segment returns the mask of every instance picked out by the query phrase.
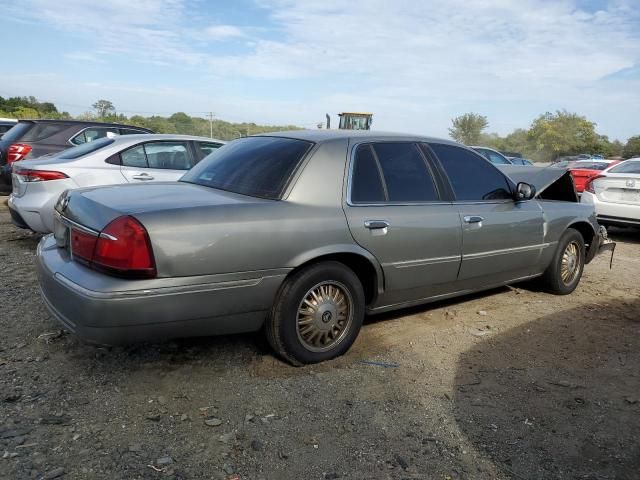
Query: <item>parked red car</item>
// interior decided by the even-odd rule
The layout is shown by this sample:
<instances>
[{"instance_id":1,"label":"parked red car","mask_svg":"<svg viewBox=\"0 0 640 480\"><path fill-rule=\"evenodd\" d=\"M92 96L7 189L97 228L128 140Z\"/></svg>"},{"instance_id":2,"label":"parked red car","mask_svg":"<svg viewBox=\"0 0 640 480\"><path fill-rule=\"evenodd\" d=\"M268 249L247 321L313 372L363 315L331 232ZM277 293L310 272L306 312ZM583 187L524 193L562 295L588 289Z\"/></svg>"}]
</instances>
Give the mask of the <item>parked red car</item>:
<instances>
[{"instance_id":1,"label":"parked red car","mask_svg":"<svg viewBox=\"0 0 640 480\"><path fill-rule=\"evenodd\" d=\"M576 190L579 194L583 192L588 181L595 176L600 175L603 170L620 162L616 160L585 160L583 161L577 161L568 169L573 178Z\"/></svg>"}]
</instances>

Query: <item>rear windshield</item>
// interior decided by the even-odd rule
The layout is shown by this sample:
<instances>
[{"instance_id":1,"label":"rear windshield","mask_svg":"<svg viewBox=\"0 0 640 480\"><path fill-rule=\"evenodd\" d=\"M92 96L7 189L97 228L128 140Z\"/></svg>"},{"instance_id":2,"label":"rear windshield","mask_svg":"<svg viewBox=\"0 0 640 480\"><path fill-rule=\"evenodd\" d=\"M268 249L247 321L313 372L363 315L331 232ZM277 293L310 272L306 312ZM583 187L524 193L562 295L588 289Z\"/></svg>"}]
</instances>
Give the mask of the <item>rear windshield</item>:
<instances>
[{"instance_id":1,"label":"rear windshield","mask_svg":"<svg viewBox=\"0 0 640 480\"><path fill-rule=\"evenodd\" d=\"M96 151L113 143L114 143L114 139L110 138L102 138L97 140L74 147L64 151L56 156L56 158L61 159L75 159L88 154Z\"/></svg>"},{"instance_id":2,"label":"rear windshield","mask_svg":"<svg viewBox=\"0 0 640 480\"><path fill-rule=\"evenodd\" d=\"M625 161L615 166L608 170L608 172L617 174L622 173L636 174L640 174L640 161Z\"/></svg>"},{"instance_id":3,"label":"rear windshield","mask_svg":"<svg viewBox=\"0 0 640 480\"><path fill-rule=\"evenodd\" d=\"M580 162L575 164L572 168L575 169L601 170L602 170L606 169L609 165L608 163L600 162L588 163L590 162L584 163L580 163Z\"/></svg>"},{"instance_id":4,"label":"rear windshield","mask_svg":"<svg viewBox=\"0 0 640 480\"><path fill-rule=\"evenodd\" d=\"M312 144L302 140L274 137L248 137L231 142L214 151L183 176L181 180L187 182L250 196L272 199L280 198L291 176Z\"/></svg>"},{"instance_id":5,"label":"rear windshield","mask_svg":"<svg viewBox=\"0 0 640 480\"><path fill-rule=\"evenodd\" d=\"M20 140L27 142L34 142L43 140L48 138L66 129L70 126L69 124L49 123L35 123L32 128L25 133Z\"/></svg>"},{"instance_id":6,"label":"rear windshield","mask_svg":"<svg viewBox=\"0 0 640 480\"><path fill-rule=\"evenodd\" d=\"M2 136L2 141L14 142L20 140L24 133L28 131L34 124L30 122L20 122L15 125Z\"/></svg>"}]
</instances>

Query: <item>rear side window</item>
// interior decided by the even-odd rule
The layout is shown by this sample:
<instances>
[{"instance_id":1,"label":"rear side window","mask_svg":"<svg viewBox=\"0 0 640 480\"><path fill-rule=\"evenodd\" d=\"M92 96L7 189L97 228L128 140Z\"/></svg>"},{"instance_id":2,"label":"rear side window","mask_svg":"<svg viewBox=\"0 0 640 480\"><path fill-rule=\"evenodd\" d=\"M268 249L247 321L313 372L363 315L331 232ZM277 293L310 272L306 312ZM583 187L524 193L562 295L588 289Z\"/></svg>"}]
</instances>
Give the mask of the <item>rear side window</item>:
<instances>
[{"instance_id":1,"label":"rear side window","mask_svg":"<svg viewBox=\"0 0 640 480\"><path fill-rule=\"evenodd\" d=\"M113 143L114 139L104 138L86 144L70 148L55 156L59 159L75 159L88 154L96 151Z\"/></svg>"},{"instance_id":2,"label":"rear side window","mask_svg":"<svg viewBox=\"0 0 640 480\"><path fill-rule=\"evenodd\" d=\"M511 189L504 175L495 167L473 153L463 148L444 144L429 144L439 159L452 185L457 201L474 201L512 199Z\"/></svg>"},{"instance_id":3,"label":"rear side window","mask_svg":"<svg viewBox=\"0 0 640 480\"><path fill-rule=\"evenodd\" d=\"M354 161L351 188L351 201L354 203L368 203L383 202L386 200L386 196L380 175L378 164L374 156L371 145L360 145L357 150Z\"/></svg>"},{"instance_id":4,"label":"rear side window","mask_svg":"<svg viewBox=\"0 0 640 480\"><path fill-rule=\"evenodd\" d=\"M14 126L2 136L2 140L10 142L14 142L19 141L24 134L35 125L30 122L20 122Z\"/></svg>"},{"instance_id":5,"label":"rear side window","mask_svg":"<svg viewBox=\"0 0 640 480\"><path fill-rule=\"evenodd\" d=\"M123 167L124 166L139 168L148 168L178 170L188 170L192 165L192 160L185 143L181 142L150 142L128 149L120 154Z\"/></svg>"},{"instance_id":6,"label":"rear side window","mask_svg":"<svg viewBox=\"0 0 640 480\"><path fill-rule=\"evenodd\" d=\"M411 143L380 143L372 145L376 154L382 171L388 194L388 200L392 202L400 202L405 201L414 202L439 200L436 188L433 179L425 161L415 144Z\"/></svg>"},{"instance_id":7,"label":"rear side window","mask_svg":"<svg viewBox=\"0 0 640 480\"><path fill-rule=\"evenodd\" d=\"M71 139L71 142L77 145L79 145L93 141L100 138L111 138L115 136L119 135L119 130L115 128L95 127L97 128L88 128L78 134Z\"/></svg>"},{"instance_id":8,"label":"rear side window","mask_svg":"<svg viewBox=\"0 0 640 480\"><path fill-rule=\"evenodd\" d=\"M631 174L640 174L640 161L631 161L627 160L615 166L608 170L609 173L624 174L624 173Z\"/></svg>"},{"instance_id":9,"label":"rear side window","mask_svg":"<svg viewBox=\"0 0 640 480\"><path fill-rule=\"evenodd\" d=\"M197 149L201 156L203 158L207 156L222 146L222 144L210 142L195 142Z\"/></svg>"},{"instance_id":10,"label":"rear side window","mask_svg":"<svg viewBox=\"0 0 640 480\"><path fill-rule=\"evenodd\" d=\"M378 143L359 146L355 156L352 176L351 199L352 203L401 202L422 202L439 200L439 196L429 168L416 145L412 143Z\"/></svg>"},{"instance_id":11,"label":"rear side window","mask_svg":"<svg viewBox=\"0 0 640 480\"><path fill-rule=\"evenodd\" d=\"M41 141L61 132L66 129L69 128L69 124L34 123L32 128L25 133L20 140L27 142L32 142Z\"/></svg>"},{"instance_id":12,"label":"rear side window","mask_svg":"<svg viewBox=\"0 0 640 480\"><path fill-rule=\"evenodd\" d=\"M313 144L307 141L280 137L257 137L240 138L216 150L182 177L180 181L188 182L250 196L272 199L280 199L293 173Z\"/></svg>"}]
</instances>

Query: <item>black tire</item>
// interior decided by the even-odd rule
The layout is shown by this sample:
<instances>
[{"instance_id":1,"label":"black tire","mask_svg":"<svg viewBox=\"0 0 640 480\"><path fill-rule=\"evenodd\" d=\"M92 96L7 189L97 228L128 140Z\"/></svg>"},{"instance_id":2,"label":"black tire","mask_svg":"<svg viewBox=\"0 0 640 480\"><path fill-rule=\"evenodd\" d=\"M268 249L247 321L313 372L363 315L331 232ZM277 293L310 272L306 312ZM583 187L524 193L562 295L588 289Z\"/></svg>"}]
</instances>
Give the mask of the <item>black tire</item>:
<instances>
[{"instance_id":1,"label":"black tire","mask_svg":"<svg viewBox=\"0 0 640 480\"><path fill-rule=\"evenodd\" d=\"M344 354L354 342L360 330L364 316L365 300L364 291L360 281L353 271L340 262L328 261L311 265L296 272L286 279L277 296L265 326L267 339L277 354L295 366L325 361ZM332 292L341 300L338 305L328 297L318 304L314 314L309 313L306 319L307 325L299 327L300 313L305 298L310 299L311 291L318 292L317 288L333 288ZM320 338L314 337L316 342L321 342L324 337L331 343L327 346L310 344L313 340L304 339L303 333L310 328L313 334L318 330ZM340 317L346 318L342 323Z\"/></svg>"},{"instance_id":2,"label":"black tire","mask_svg":"<svg viewBox=\"0 0 640 480\"><path fill-rule=\"evenodd\" d=\"M545 289L554 294L565 295L572 293L578 285L583 272L586 251L583 237L578 231L572 228L568 228L559 240L557 249L549 266L542 276L542 281ZM572 273L563 278L563 257L571 244L576 249L579 256L576 262L576 270L571 269Z\"/></svg>"}]
</instances>

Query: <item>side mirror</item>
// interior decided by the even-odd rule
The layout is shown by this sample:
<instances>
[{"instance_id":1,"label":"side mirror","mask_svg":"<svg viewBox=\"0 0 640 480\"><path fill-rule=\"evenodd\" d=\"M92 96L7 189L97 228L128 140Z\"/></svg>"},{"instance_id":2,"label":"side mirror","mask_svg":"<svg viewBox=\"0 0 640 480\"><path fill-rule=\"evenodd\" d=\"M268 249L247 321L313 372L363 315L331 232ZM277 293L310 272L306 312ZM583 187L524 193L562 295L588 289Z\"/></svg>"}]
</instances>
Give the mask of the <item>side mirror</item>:
<instances>
[{"instance_id":1,"label":"side mirror","mask_svg":"<svg viewBox=\"0 0 640 480\"><path fill-rule=\"evenodd\" d=\"M536 190L534 186L530 184L523 182L519 182L516 187L516 201L523 201L530 200L534 198L536 194Z\"/></svg>"}]
</instances>

